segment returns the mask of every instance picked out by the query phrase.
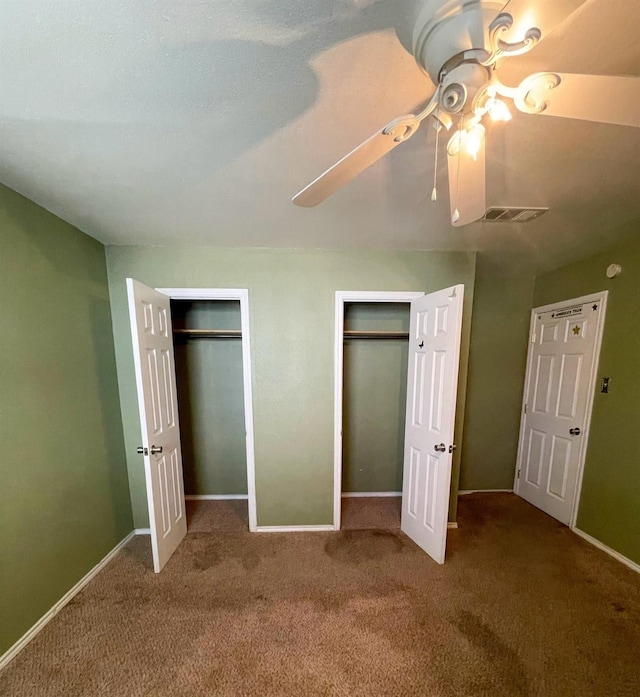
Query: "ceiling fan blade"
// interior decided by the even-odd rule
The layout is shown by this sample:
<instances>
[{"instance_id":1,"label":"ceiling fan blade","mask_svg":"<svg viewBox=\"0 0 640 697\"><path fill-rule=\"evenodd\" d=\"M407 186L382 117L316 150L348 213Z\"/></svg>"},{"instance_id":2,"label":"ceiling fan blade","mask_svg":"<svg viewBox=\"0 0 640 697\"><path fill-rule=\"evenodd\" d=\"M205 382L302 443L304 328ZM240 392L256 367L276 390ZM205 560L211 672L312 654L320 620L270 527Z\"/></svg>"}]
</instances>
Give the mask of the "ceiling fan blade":
<instances>
[{"instance_id":1,"label":"ceiling fan blade","mask_svg":"<svg viewBox=\"0 0 640 697\"><path fill-rule=\"evenodd\" d=\"M447 150L451 217L452 225L458 227L475 221L482 217L486 210L485 171L485 145L483 140L480 146L475 159L462 148L458 154L459 148L449 146Z\"/></svg>"},{"instance_id":2,"label":"ceiling fan blade","mask_svg":"<svg viewBox=\"0 0 640 697\"><path fill-rule=\"evenodd\" d=\"M526 113L531 113L636 127L640 127L640 77L604 76L560 73L537 73L526 78L516 90L515 104L517 108Z\"/></svg>"},{"instance_id":3,"label":"ceiling fan blade","mask_svg":"<svg viewBox=\"0 0 640 697\"><path fill-rule=\"evenodd\" d=\"M541 34L540 40L544 39L557 28L574 12L587 2L587 0L509 0L499 14L507 13L513 17L513 25L502 38L510 43L515 43L523 40L527 31L532 28L538 28Z\"/></svg>"},{"instance_id":4,"label":"ceiling fan blade","mask_svg":"<svg viewBox=\"0 0 640 697\"><path fill-rule=\"evenodd\" d=\"M400 144L412 136L419 126L421 120L413 115L407 115L398 118L388 124L349 153L294 196L292 200L296 205L304 207L312 207L318 205L353 179L359 174Z\"/></svg>"}]
</instances>

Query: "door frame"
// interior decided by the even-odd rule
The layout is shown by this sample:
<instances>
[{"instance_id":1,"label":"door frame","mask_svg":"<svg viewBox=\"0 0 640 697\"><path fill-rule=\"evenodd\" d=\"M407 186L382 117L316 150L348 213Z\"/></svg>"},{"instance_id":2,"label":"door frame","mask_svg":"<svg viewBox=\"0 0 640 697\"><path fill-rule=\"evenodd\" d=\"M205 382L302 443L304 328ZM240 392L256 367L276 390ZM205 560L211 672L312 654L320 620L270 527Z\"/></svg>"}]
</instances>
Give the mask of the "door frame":
<instances>
[{"instance_id":1,"label":"door frame","mask_svg":"<svg viewBox=\"0 0 640 697\"><path fill-rule=\"evenodd\" d=\"M600 292L542 306L536 307L531 310L530 326L528 337L528 348L518 444L517 458L514 476L514 493L519 495L520 480L518 475L524 450L525 408L528 402L531 371L532 367L531 362L533 347L532 337L535 325L536 315L569 306L592 302L600 302L601 308L596 327L596 334L594 346L594 356L589 377L587 392L586 415L584 427L584 438L581 438L578 456L578 468L571 514L569 526L572 531L576 527L589 435L602 340L607 308L608 290Z\"/></svg>"},{"instance_id":2,"label":"door frame","mask_svg":"<svg viewBox=\"0 0 640 697\"><path fill-rule=\"evenodd\" d=\"M257 528L257 516L255 474L255 454L252 386L249 310L249 289L180 288L156 288L157 291L166 295L173 300L236 300L240 301L242 343L243 381L246 445L246 459L248 502L249 530L254 533Z\"/></svg>"},{"instance_id":3,"label":"door frame","mask_svg":"<svg viewBox=\"0 0 640 697\"><path fill-rule=\"evenodd\" d=\"M335 291L335 333L334 356L334 483L333 528L339 531L341 523L342 463L343 401L344 311L345 303L352 302L399 303L408 303L425 295L424 291Z\"/></svg>"}]
</instances>

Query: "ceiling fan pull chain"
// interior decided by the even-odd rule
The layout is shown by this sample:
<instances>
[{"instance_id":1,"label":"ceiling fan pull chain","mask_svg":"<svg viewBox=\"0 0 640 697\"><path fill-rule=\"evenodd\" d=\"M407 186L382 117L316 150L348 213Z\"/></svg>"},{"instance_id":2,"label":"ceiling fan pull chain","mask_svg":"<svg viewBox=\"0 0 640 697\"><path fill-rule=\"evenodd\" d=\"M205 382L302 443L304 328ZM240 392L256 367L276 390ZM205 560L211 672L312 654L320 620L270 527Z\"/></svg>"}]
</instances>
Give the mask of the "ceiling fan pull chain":
<instances>
[{"instance_id":1,"label":"ceiling fan pull chain","mask_svg":"<svg viewBox=\"0 0 640 697\"><path fill-rule=\"evenodd\" d=\"M438 111L436 111L435 117L435 127L436 131L435 142L434 173L433 187L431 195L431 201L436 203L437 199L437 179L438 157L438 152L439 136L440 130L442 126L438 118Z\"/></svg>"},{"instance_id":2,"label":"ceiling fan pull chain","mask_svg":"<svg viewBox=\"0 0 640 697\"><path fill-rule=\"evenodd\" d=\"M455 223L459 220L460 216L458 208L459 181L460 175L461 154L462 146L462 129L463 117L461 113L459 122L458 137L457 169L456 176L456 186L454 200L454 209L452 215L452 223Z\"/></svg>"}]
</instances>

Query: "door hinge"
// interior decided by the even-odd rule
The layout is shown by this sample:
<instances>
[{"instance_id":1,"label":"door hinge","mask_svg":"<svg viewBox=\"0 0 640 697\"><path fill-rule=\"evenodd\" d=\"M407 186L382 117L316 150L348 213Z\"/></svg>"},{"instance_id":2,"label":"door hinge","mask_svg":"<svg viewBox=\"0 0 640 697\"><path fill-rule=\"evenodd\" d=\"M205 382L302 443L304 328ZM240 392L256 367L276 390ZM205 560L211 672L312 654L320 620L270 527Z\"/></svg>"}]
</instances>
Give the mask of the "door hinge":
<instances>
[{"instance_id":1,"label":"door hinge","mask_svg":"<svg viewBox=\"0 0 640 697\"><path fill-rule=\"evenodd\" d=\"M520 473L521 471L519 468L517 471L517 479L521 478L520 477Z\"/></svg>"},{"instance_id":2,"label":"door hinge","mask_svg":"<svg viewBox=\"0 0 640 697\"><path fill-rule=\"evenodd\" d=\"M531 342L533 345L536 341L536 335L534 332L531 337Z\"/></svg>"},{"instance_id":3,"label":"door hinge","mask_svg":"<svg viewBox=\"0 0 640 697\"><path fill-rule=\"evenodd\" d=\"M527 411L527 405L525 402L524 408L524 412L526 415Z\"/></svg>"}]
</instances>

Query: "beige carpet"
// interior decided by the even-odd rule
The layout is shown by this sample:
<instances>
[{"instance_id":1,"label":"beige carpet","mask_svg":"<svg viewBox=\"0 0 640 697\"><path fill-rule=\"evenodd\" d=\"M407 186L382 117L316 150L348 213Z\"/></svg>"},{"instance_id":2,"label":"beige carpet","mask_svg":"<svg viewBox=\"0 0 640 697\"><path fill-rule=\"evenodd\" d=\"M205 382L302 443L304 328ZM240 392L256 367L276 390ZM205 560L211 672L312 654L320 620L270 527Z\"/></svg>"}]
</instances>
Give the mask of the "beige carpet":
<instances>
[{"instance_id":1,"label":"beige carpet","mask_svg":"<svg viewBox=\"0 0 640 697\"><path fill-rule=\"evenodd\" d=\"M188 533L202 532L241 532L248 531L248 504L246 500L187 500L186 505Z\"/></svg>"},{"instance_id":2,"label":"beige carpet","mask_svg":"<svg viewBox=\"0 0 640 697\"><path fill-rule=\"evenodd\" d=\"M408 695L442 697L491 696L590 697L637 696L640 677L640 577L514 495L471 495L460 499L460 528L449 532L447 564L438 567L398 530L345 530L333 533L278 534L237 532L189 534L161 575L152 573L148 537L138 537L75 598L0 675L0 694L38 697L46 695L154 696L271 695Z\"/></svg>"},{"instance_id":3,"label":"beige carpet","mask_svg":"<svg viewBox=\"0 0 640 697\"><path fill-rule=\"evenodd\" d=\"M341 530L356 529L369 529L382 528L392 530L399 530L401 521L401 497L347 497L342 499L341 516Z\"/></svg>"}]
</instances>

